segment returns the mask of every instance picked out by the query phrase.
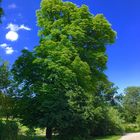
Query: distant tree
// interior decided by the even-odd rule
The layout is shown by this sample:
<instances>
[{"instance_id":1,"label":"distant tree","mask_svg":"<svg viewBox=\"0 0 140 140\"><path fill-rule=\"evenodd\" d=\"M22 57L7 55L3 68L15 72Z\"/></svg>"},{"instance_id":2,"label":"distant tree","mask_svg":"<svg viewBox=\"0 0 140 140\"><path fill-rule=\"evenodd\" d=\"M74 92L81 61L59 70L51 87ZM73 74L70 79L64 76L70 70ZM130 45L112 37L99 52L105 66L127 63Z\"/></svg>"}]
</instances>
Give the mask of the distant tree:
<instances>
[{"instance_id":1,"label":"distant tree","mask_svg":"<svg viewBox=\"0 0 140 140\"><path fill-rule=\"evenodd\" d=\"M0 117L6 117L7 119L12 115L12 111L14 103L14 102L10 95L12 92L11 83L10 76L10 72L8 67L8 63L1 60L0 65Z\"/></svg>"},{"instance_id":2,"label":"distant tree","mask_svg":"<svg viewBox=\"0 0 140 140\"><path fill-rule=\"evenodd\" d=\"M7 94L7 89L10 83L9 76L10 76L10 72L8 68L8 63L3 61L4 60L0 60L0 92L6 94Z\"/></svg>"},{"instance_id":3,"label":"distant tree","mask_svg":"<svg viewBox=\"0 0 140 140\"><path fill-rule=\"evenodd\" d=\"M137 117L140 113L140 87L127 87L124 91L123 105L124 109L125 117L126 121L131 122L135 122Z\"/></svg>"},{"instance_id":4,"label":"distant tree","mask_svg":"<svg viewBox=\"0 0 140 140\"><path fill-rule=\"evenodd\" d=\"M115 106L121 103L120 102L121 95L119 95L117 91L118 89L118 87L114 85L115 84L109 81L107 79L105 83L105 81L99 81L97 85L97 96L105 102L108 102L111 106Z\"/></svg>"},{"instance_id":5,"label":"distant tree","mask_svg":"<svg viewBox=\"0 0 140 140\"><path fill-rule=\"evenodd\" d=\"M0 94L0 117L3 117L1 118L5 117L7 120L11 117L13 117L13 113L12 115L14 106L14 101L10 96L2 94L1 92Z\"/></svg>"},{"instance_id":6,"label":"distant tree","mask_svg":"<svg viewBox=\"0 0 140 140\"><path fill-rule=\"evenodd\" d=\"M93 111L97 107L95 103L97 90L99 81L105 82L107 78L104 72L106 68L107 57L106 53L106 45L111 44L114 42L116 34L112 29L110 25L103 15L93 15L89 12L88 7L84 5L79 8L71 2L63 2L60 0L42 0L41 5L41 9L37 11L38 23L40 29L39 33L40 39L40 45L36 47L33 52L23 50L21 55L14 64L12 70L17 87L17 91L15 95L17 99L16 108L17 117L21 119L23 123L29 126L33 126L46 127L47 129L46 138L50 140L54 130L58 132L62 139L72 140L75 136L84 137L84 135L88 135L88 125L92 119L94 122L94 117L95 113ZM99 110L96 116L100 114Z\"/></svg>"}]
</instances>

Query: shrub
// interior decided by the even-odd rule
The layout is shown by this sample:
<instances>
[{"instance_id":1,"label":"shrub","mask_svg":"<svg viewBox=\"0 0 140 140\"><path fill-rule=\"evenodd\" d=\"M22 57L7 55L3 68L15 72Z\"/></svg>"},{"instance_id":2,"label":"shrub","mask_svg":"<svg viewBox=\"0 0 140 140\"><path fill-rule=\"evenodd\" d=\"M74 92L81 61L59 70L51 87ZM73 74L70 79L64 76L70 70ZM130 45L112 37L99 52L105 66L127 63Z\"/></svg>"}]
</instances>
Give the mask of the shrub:
<instances>
[{"instance_id":1,"label":"shrub","mask_svg":"<svg viewBox=\"0 0 140 140\"><path fill-rule=\"evenodd\" d=\"M121 118L119 113L118 110L117 110L112 107L111 106L108 110L108 132L106 132L110 135L111 133L111 135L116 134L120 134L124 132L123 121Z\"/></svg>"},{"instance_id":2,"label":"shrub","mask_svg":"<svg viewBox=\"0 0 140 140\"><path fill-rule=\"evenodd\" d=\"M136 119L136 122L139 128L140 128L140 115L138 115Z\"/></svg>"},{"instance_id":3,"label":"shrub","mask_svg":"<svg viewBox=\"0 0 140 140\"><path fill-rule=\"evenodd\" d=\"M17 140L18 132L18 125L13 121L0 121L0 140Z\"/></svg>"},{"instance_id":4,"label":"shrub","mask_svg":"<svg viewBox=\"0 0 140 140\"><path fill-rule=\"evenodd\" d=\"M120 115L118 111L112 107L104 107L103 109L101 106L99 110L98 108L98 112L97 114L97 110L95 114L95 119L93 123L92 122L91 132L91 136L102 136L109 135L122 134L124 131L123 124L122 126L123 121L120 117Z\"/></svg>"},{"instance_id":5,"label":"shrub","mask_svg":"<svg viewBox=\"0 0 140 140\"><path fill-rule=\"evenodd\" d=\"M124 124L125 132L129 133L132 132L130 133L135 132L139 132L140 130L139 126L135 123L131 124L133 123L126 123Z\"/></svg>"}]
</instances>

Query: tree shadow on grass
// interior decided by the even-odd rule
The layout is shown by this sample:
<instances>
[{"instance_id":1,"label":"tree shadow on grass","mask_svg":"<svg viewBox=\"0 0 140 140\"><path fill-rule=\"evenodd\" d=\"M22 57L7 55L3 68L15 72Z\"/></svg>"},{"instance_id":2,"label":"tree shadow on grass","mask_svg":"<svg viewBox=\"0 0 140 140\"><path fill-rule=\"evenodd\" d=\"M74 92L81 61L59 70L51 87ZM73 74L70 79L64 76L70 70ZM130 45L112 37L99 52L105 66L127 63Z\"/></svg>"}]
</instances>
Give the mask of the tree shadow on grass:
<instances>
[{"instance_id":1,"label":"tree shadow on grass","mask_svg":"<svg viewBox=\"0 0 140 140\"><path fill-rule=\"evenodd\" d=\"M17 140L46 140L45 137L46 136L31 136L19 135Z\"/></svg>"}]
</instances>

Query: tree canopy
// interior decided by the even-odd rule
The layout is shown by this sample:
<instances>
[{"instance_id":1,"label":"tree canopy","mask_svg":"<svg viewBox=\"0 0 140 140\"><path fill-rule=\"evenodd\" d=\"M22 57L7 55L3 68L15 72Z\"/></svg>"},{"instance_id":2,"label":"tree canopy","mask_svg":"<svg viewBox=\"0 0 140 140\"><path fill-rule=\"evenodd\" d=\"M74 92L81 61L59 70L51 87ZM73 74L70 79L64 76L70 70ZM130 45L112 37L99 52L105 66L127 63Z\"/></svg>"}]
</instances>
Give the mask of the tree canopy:
<instances>
[{"instance_id":1,"label":"tree canopy","mask_svg":"<svg viewBox=\"0 0 140 140\"><path fill-rule=\"evenodd\" d=\"M102 94L101 87L99 91L99 83L109 84L108 80L104 72L106 68L107 57L106 50L107 45L114 43L116 35L116 31L112 30L111 25L102 14L94 15L90 13L88 7L85 5L78 7L74 4L70 2L64 2L60 0L42 0L41 4L41 8L37 11L38 25L40 28L39 32L40 44L34 48L32 52L25 50L22 51L22 55L17 59L13 66L12 70L17 87L14 97L15 96L17 100L16 107L16 114L21 120L23 124L34 127L47 127L47 133L46 137L50 140L51 139L52 131L59 133L60 139L68 139L72 140L75 136L86 137L96 130L99 129L99 121L104 121L107 116L109 118L107 111L108 109L103 106L107 104L107 100L97 100ZM95 128L90 128L91 125L96 124ZM105 130L109 133L110 127ZM101 116L106 114L105 119ZM116 92L110 92L107 92L113 94Z\"/></svg>"}]
</instances>

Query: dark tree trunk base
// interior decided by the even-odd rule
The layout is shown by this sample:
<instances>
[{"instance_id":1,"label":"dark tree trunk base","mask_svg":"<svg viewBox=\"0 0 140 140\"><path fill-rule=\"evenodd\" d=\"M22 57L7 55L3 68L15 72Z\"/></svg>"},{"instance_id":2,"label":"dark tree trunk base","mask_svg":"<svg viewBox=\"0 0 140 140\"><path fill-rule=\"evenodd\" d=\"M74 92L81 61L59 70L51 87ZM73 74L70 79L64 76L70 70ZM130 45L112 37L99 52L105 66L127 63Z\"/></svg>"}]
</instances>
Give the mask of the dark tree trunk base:
<instances>
[{"instance_id":1,"label":"dark tree trunk base","mask_svg":"<svg viewBox=\"0 0 140 140\"><path fill-rule=\"evenodd\" d=\"M46 130L46 139L48 140L52 140L52 128L47 127Z\"/></svg>"}]
</instances>

